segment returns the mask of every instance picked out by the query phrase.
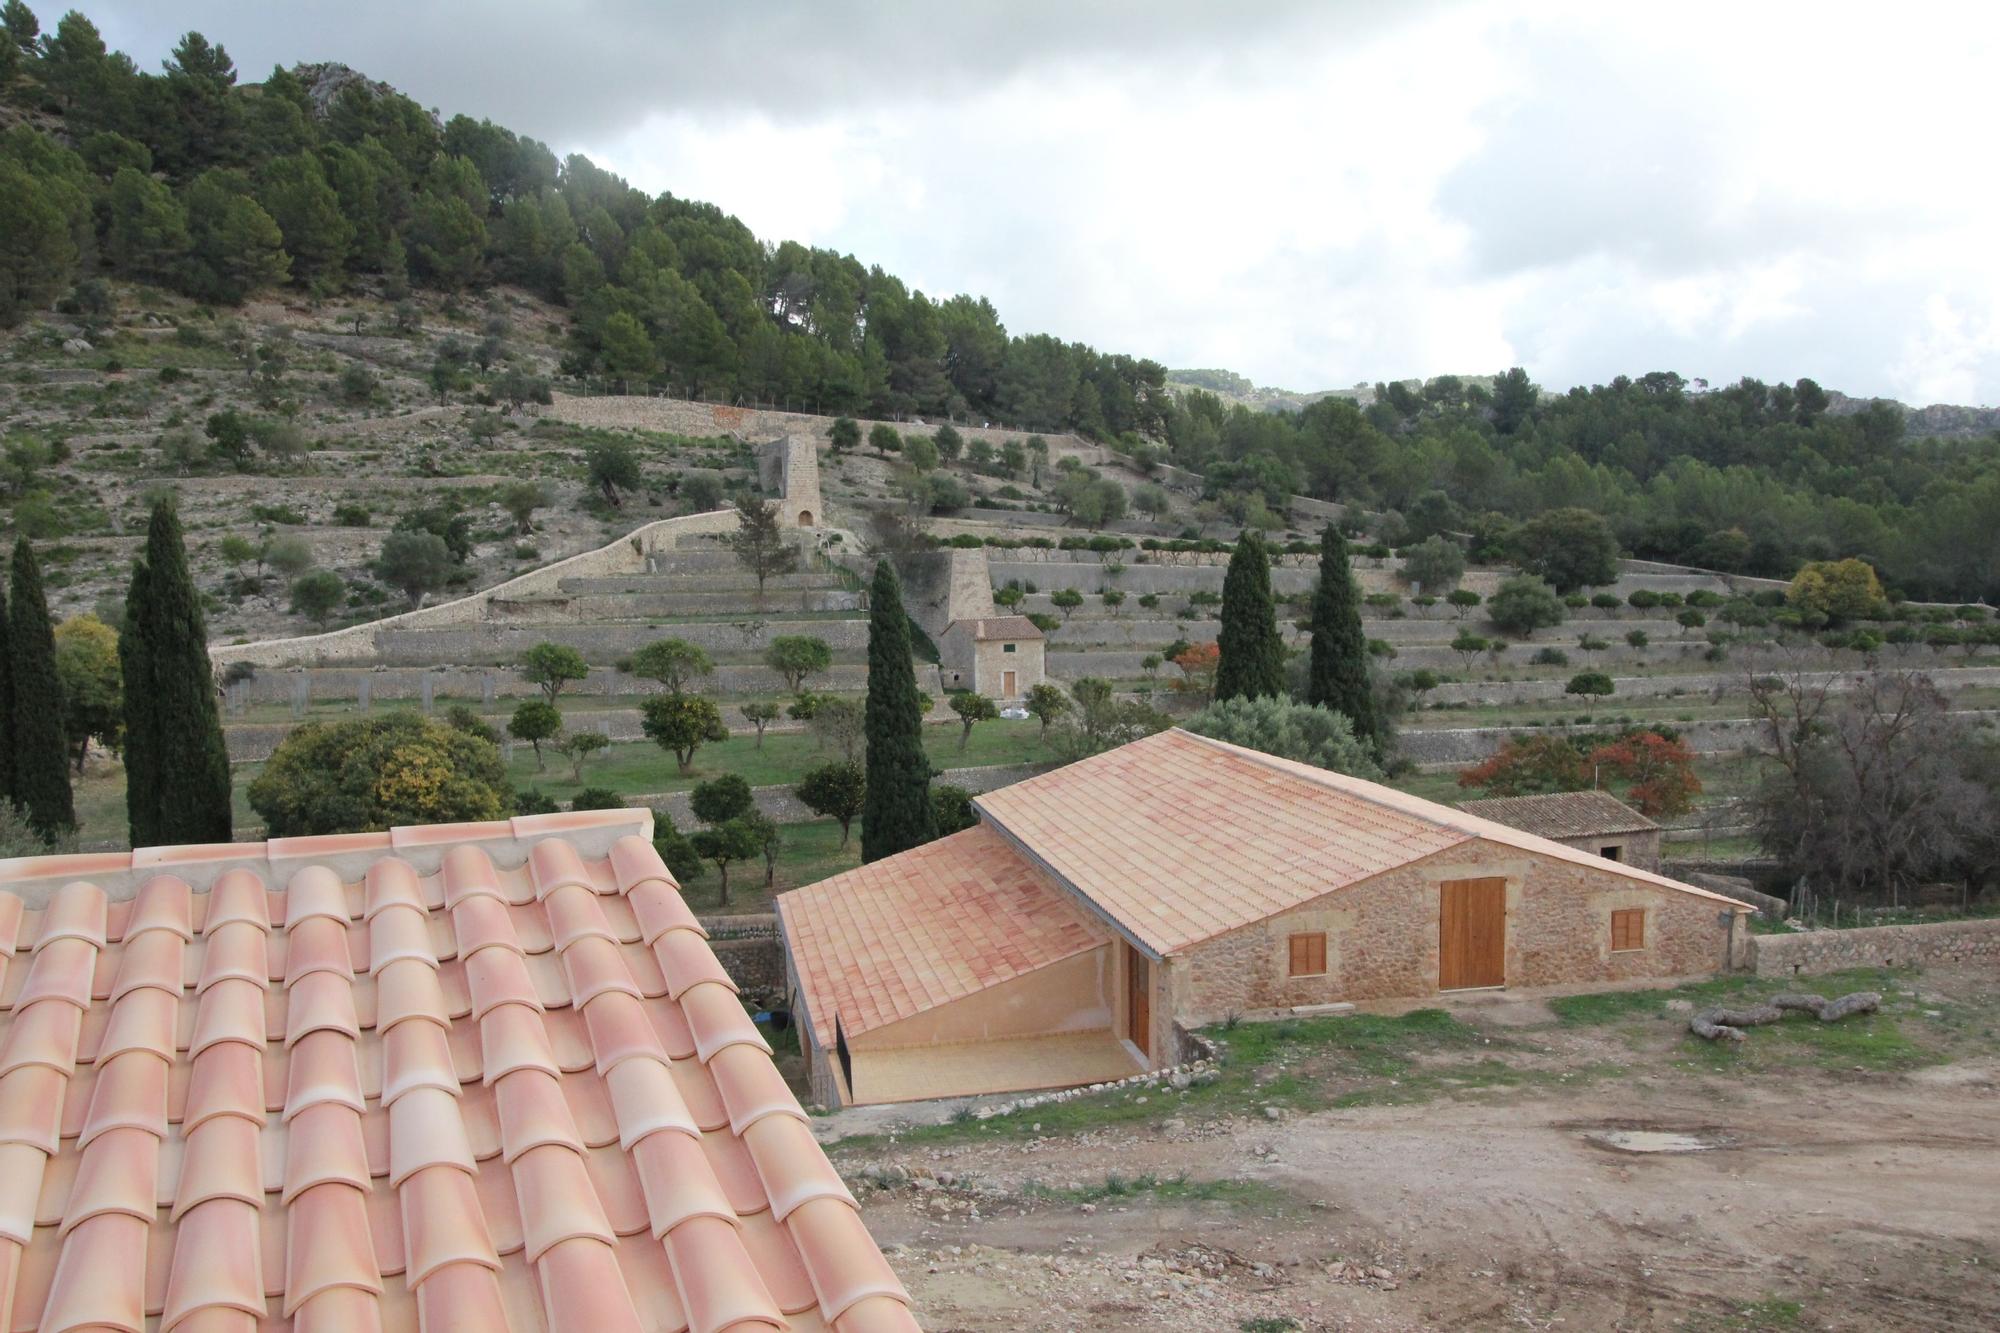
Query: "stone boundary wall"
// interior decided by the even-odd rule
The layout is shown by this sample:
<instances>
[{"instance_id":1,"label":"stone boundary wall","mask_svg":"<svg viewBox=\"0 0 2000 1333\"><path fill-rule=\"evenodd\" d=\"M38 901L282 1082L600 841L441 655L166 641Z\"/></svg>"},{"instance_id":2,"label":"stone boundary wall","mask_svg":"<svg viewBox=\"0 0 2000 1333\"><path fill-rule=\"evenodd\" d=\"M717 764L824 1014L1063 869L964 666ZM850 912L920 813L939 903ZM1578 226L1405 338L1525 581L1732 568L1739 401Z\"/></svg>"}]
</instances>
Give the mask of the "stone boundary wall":
<instances>
[{"instance_id":1,"label":"stone boundary wall","mask_svg":"<svg viewBox=\"0 0 2000 1333\"><path fill-rule=\"evenodd\" d=\"M645 572L648 554L672 546L682 537L733 531L739 521L733 509L660 520L642 526L606 546L557 561L467 597L327 633L243 644L211 645L211 658L219 664L244 662L259 666L367 661L376 655L378 636L386 633L479 625L489 618L490 603L557 593L563 578Z\"/></svg>"},{"instance_id":2,"label":"stone boundary wall","mask_svg":"<svg viewBox=\"0 0 2000 1333\"><path fill-rule=\"evenodd\" d=\"M726 974L745 998L764 1004L782 1003L786 983L784 951L774 929L771 934L764 936L710 937L709 946Z\"/></svg>"},{"instance_id":3,"label":"stone boundary wall","mask_svg":"<svg viewBox=\"0 0 2000 1333\"><path fill-rule=\"evenodd\" d=\"M2000 960L2000 919L1978 920L1824 930L1753 937L1748 966L1758 976L1810 975L1858 967L1885 967Z\"/></svg>"}]
</instances>

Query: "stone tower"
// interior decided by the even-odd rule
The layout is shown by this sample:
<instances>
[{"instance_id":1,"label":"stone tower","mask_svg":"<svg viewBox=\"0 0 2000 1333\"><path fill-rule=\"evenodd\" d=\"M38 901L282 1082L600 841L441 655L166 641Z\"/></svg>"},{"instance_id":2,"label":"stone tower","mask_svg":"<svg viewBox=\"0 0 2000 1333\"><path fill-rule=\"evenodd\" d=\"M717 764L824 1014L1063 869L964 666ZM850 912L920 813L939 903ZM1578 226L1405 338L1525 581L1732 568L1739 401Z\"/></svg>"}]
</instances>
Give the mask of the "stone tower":
<instances>
[{"instance_id":1,"label":"stone tower","mask_svg":"<svg viewBox=\"0 0 2000 1333\"><path fill-rule=\"evenodd\" d=\"M816 443L811 437L788 435L758 446L759 484L768 493L776 491L781 520L785 526L811 529L822 525L824 513L820 492Z\"/></svg>"}]
</instances>

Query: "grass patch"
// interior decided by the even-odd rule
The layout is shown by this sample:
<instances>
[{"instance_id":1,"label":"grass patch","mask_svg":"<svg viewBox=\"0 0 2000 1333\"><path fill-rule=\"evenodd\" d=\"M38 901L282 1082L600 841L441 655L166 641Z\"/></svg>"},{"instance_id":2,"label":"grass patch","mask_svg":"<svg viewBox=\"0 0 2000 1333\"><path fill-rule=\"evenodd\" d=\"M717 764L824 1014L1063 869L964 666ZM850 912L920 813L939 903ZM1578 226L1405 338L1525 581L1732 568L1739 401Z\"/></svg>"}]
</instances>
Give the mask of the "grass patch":
<instances>
[{"instance_id":1,"label":"grass patch","mask_svg":"<svg viewBox=\"0 0 2000 1333\"><path fill-rule=\"evenodd\" d=\"M1773 1295L1741 1306L1733 1313L1721 1316L1695 1315L1684 1326L1693 1333L1764 1333L1771 1330L1788 1330L1802 1326L1804 1312L1801 1302Z\"/></svg>"},{"instance_id":2,"label":"grass patch","mask_svg":"<svg viewBox=\"0 0 2000 1333\"><path fill-rule=\"evenodd\" d=\"M1310 1111L1338 1104L1361 1105L1371 1098L1417 1101L1471 1086L1498 1086L1504 1079L1494 1068L1420 1064L1423 1058L1491 1047L1491 1041L1441 1010L1427 1009L1396 1016L1366 1015L1212 1027L1207 1034L1226 1042L1218 1077L1180 1091L1159 1087L1122 1088L993 1116L913 1127L897 1134L900 1143L951 1143L1002 1139L1024 1135L1065 1136L1114 1125L1147 1123L1165 1116L1223 1117L1273 1106ZM885 1144L885 1136L859 1136L841 1141L842 1149ZM1540 1076L1514 1071L1504 1078L1523 1083Z\"/></svg>"},{"instance_id":3,"label":"grass patch","mask_svg":"<svg viewBox=\"0 0 2000 1333\"><path fill-rule=\"evenodd\" d=\"M1883 1011L1823 1024L1804 1014L1788 1015L1781 1023L1751 1028L1746 1042L1708 1042L1687 1032L1681 1039L1678 1058L1683 1067L1721 1072L1808 1066L1837 1070L1898 1071L1949 1059L1938 1038L1948 1037L1948 1024L1930 1022L1908 991L1914 969L1862 968L1808 978L1725 977L1663 990L1635 990L1560 997L1548 1001L1560 1024L1571 1027L1612 1026L1636 1036L1643 1027L1669 1018L1681 1023L1689 1016L1667 1010L1669 1000L1687 1000L1697 1011L1712 1006L1750 1006L1786 991L1801 991L1831 997L1866 989L1883 994ZM1932 1004L1927 1009L1946 1019L1948 1009Z\"/></svg>"}]
</instances>

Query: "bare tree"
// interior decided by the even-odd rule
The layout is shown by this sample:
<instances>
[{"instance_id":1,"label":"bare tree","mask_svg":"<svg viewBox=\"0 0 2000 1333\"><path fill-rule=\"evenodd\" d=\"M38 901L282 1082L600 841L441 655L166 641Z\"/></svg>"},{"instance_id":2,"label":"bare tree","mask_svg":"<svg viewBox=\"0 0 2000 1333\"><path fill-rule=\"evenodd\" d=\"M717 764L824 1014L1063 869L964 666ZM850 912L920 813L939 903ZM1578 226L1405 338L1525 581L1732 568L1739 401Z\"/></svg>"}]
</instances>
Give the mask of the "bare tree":
<instances>
[{"instance_id":1,"label":"bare tree","mask_svg":"<svg viewBox=\"0 0 2000 1333\"><path fill-rule=\"evenodd\" d=\"M1996 799L1985 773L1991 768L1990 741L1953 712L1928 676L1910 671L1856 675L1847 691L1835 692L1829 679L1814 682L1797 672L1753 693L1780 768L1752 801L1760 841L1822 893L1847 898L1883 898L1897 906L1912 886L1929 880L1963 877L1984 861Z\"/></svg>"}]
</instances>

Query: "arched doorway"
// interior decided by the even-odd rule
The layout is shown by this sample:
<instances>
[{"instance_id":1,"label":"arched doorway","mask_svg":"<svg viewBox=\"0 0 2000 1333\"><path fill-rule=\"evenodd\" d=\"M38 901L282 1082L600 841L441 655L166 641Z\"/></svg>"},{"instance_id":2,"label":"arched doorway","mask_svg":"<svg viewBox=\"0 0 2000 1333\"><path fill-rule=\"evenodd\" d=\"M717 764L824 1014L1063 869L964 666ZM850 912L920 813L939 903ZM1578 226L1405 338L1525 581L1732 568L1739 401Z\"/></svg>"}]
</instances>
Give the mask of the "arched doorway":
<instances>
[{"instance_id":1,"label":"arched doorway","mask_svg":"<svg viewBox=\"0 0 2000 1333\"><path fill-rule=\"evenodd\" d=\"M799 513L797 521L798 526L803 527L809 527L813 526L813 516L811 511L802 509Z\"/></svg>"}]
</instances>

